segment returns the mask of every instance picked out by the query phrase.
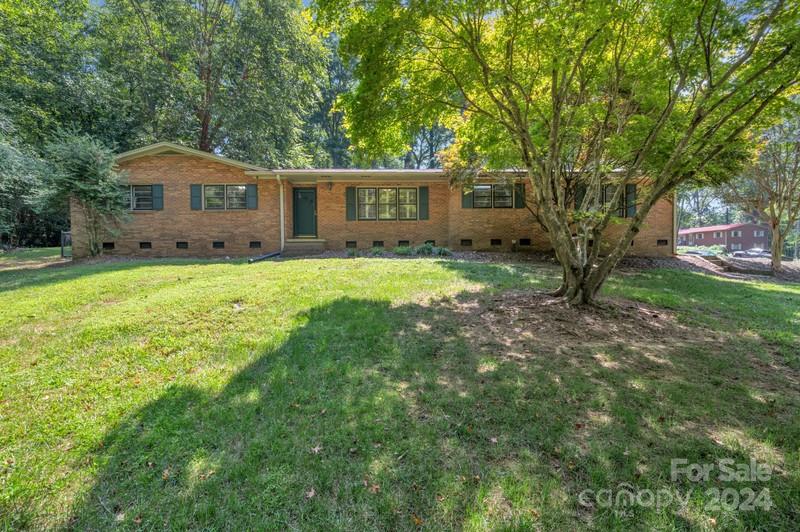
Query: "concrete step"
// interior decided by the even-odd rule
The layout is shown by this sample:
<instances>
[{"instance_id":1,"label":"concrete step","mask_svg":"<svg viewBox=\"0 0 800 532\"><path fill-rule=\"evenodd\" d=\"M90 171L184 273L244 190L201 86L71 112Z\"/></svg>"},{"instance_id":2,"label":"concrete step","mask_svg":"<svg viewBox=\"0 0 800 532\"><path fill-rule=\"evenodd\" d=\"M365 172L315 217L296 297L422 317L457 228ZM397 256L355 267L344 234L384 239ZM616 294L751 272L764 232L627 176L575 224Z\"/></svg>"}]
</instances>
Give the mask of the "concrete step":
<instances>
[{"instance_id":1,"label":"concrete step","mask_svg":"<svg viewBox=\"0 0 800 532\"><path fill-rule=\"evenodd\" d=\"M302 238L300 239L287 239L285 242L284 249L281 255L288 257L320 254L326 250L326 241L323 239L306 239Z\"/></svg>"}]
</instances>

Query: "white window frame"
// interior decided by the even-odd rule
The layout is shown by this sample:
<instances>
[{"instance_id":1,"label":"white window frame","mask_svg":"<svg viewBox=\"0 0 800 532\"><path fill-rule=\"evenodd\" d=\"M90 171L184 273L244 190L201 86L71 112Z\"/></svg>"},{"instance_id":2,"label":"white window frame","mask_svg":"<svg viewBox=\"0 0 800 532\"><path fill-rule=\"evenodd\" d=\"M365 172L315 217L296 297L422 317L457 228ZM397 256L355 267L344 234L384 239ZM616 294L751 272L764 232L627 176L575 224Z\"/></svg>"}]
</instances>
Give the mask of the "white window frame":
<instances>
[{"instance_id":1,"label":"white window frame","mask_svg":"<svg viewBox=\"0 0 800 532\"><path fill-rule=\"evenodd\" d=\"M730 233L732 237L742 237L742 231L740 230L732 230Z\"/></svg>"}]
</instances>

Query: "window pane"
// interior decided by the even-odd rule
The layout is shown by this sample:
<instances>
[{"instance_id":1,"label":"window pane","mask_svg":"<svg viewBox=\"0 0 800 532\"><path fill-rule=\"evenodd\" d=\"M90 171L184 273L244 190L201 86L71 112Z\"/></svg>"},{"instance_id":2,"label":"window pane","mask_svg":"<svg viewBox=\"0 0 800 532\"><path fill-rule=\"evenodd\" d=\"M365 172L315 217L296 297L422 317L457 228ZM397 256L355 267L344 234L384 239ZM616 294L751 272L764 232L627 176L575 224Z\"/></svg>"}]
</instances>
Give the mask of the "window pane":
<instances>
[{"instance_id":1,"label":"window pane","mask_svg":"<svg viewBox=\"0 0 800 532\"><path fill-rule=\"evenodd\" d=\"M400 204L399 209L400 219L405 220L413 220L417 219L417 205L415 204L411 205L407 204Z\"/></svg>"},{"instance_id":2,"label":"window pane","mask_svg":"<svg viewBox=\"0 0 800 532\"><path fill-rule=\"evenodd\" d=\"M397 218L397 205L394 203L383 203L379 205L379 218L384 220L388 219L393 220Z\"/></svg>"},{"instance_id":3,"label":"window pane","mask_svg":"<svg viewBox=\"0 0 800 532\"><path fill-rule=\"evenodd\" d=\"M359 204L358 209L358 219L376 219L376 205L372 204Z\"/></svg>"},{"instance_id":4,"label":"window pane","mask_svg":"<svg viewBox=\"0 0 800 532\"><path fill-rule=\"evenodd\" d=\"M227 185L226 189L227 193L227 209L246 209L247 205L246 200L246 185Z\"/></svg>"},{"instance_id":5,"label":"window pane","mask_svg":"<svg viewBox=\"0 0 800 532\"><path fill-rule=\"evenodd\" d=\"M152 210L153 208L152 186L148 185L143 186L132 186L132 192L133 210Z\"/></svg>"},{"instance_id":6,"label":"window pane","mask_svg":"<svg viewBox=\"0 0 800 532\"><path fill-rule=\"evenodd\" d=\"M492 185L476 185L473 190L473 208L491 208L492 204Z\"/></svg>"},{"instance_id":7,"label":"window pane","mask_svg":"<svg viewBox=\"0 0 800 532\"><path fill-rule=\"evenodd\" d=\"M372 188L360 188L358 191L358 219L371 219L373 220L377 218L377 196L376 189Z\"/></svg>"},{"instance_id":8,"label":"window pane","mask_svg":"<svg viewBox=\"0 0 800 532\"><path fill-rule=\"evenodd\" d=\"M399 188L398 191L398 200L400 204L417 204L417 188Z\"/></svg>"},{"instance_id":9,"label":"window pane","mask_svg":"<svg viewBox=\"0 0 800 532\"><path fill-rule=\"evenodd\" d=\"M397 219L397 190L393 188L382 188L378 190L378 215L379 219Z\"/></svg>"},{"instance_id":10,"label":"window pane","mask_svg":"<svg viewBox=\"0 0 800 532\"><path fill-rule=\"evenodd\" d=\"M383 188L379 190L379 203L396 203L397 199L397 190L393 188Z\"/></svg>"},{"instance_id":11,"label":"window pane","mask_svg":"<svg viewBox=\"0 0 800 532\"><path fill-rule=\"evenodd\" d=\"M225 185L206 185L204 187L205 209L214 210L220 210L225 208Z\"/></svg>"},{"instance_id":12,"label":"window pane","mask_svg":"<svg viewBox=\"0 0 800 532\"><path fill-rule=\"evenodd\" d=\"M129 210L132 209L132 186L123 186L121 192L123 197L123 201L125 208Z\"/></svg>"},{"instance_id":13,"label":"window pane","mask_svg":"<svg viewBox=\"0 0 800 532\"><path fill-rule=\"evenodd\" d=\"M493 189L494 197L494 208L510 208L513 204L513 189L511 185L501 184L503 185L494 185Z\"/></svg>"}]
</instances>

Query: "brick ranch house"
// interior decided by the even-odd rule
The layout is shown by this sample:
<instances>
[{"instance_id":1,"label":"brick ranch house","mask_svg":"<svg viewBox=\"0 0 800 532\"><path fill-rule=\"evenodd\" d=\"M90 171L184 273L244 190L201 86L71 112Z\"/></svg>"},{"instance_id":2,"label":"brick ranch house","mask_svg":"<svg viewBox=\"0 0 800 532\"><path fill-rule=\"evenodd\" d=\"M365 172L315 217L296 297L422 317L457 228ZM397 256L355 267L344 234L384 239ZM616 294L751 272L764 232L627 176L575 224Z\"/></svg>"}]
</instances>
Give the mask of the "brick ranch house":
<instances>
[{"instance_id":1,"label":"brick ranch house","mask_svg":"<svg viewBox=\"0 0 800 532\"><path fill-rule=\"evenodd\" d=\"M678 245L687 246L707 246L722 245L729 251L747 250L753 248L770 249L770 229L765 226L752 223L728 224L681 229L678 233Z\"/></svg>"},{"instance_id":2,"label":"brick ranch house","mask_svg":"<svg viewBox=\"0 0 800 532\"><path fill-rule=\"evenodd\" d=\"M130 200L130 219L103 239L103 253L113 255L171 257L255 256L278 250L287 255L326 250L417 245L428 242L458 250L550 250L549 240L525 205L527 184L521 180L513 184L488 180L476 183L471 190L451 186L442 170L267 169L170 143L162 142L120 154L117 159L119 169L128 173ZM670 196L653 207L629 254L641 256L669 256L675 253L675 203ZM74 258L88 256L88 242L80 209L73 203L70 211ZM627 206L620 206L622 216L635 211L635 188L631 185ZM620 225L609 227L610 232L622 230Z\"/></svg>"}]
</instances>

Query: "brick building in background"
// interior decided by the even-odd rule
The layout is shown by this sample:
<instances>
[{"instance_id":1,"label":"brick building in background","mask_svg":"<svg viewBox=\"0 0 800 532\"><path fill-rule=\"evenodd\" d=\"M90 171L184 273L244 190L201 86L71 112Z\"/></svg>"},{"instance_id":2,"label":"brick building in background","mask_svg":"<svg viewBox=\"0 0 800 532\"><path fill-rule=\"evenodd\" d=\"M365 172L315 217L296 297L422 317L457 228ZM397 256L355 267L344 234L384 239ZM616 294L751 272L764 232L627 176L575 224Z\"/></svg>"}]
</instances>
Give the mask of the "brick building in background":
<instances>
[{"instance_id":1,"label":"brick building in background","mask_svg":"<svg viewBox=\"0 0 800 532\"><path fill-rule=\"evenodd\" d=\"M332 249L413 246L428 242L458 250L549 250L550 242L526 205L531 201L527 181L510 173L507 181L480 180L468 189L451 185L442 170L295 169L285 170L267 169L169 143L159 143L118 155L118 167L129 175L130 219L103 239L104 254L166 257L254 256L277 250L289 254ZM672 195L653 206L631 247L630 256L669 256L675 253L675 213ZM85 257L89 251L81 213L73 204L71 219L74 258ZM636 208L636 186L630 185L618 215L633 216ZM622 224L612 224L607 231L610 238L624 229Z\"/></svg>"},{"instance_id":2,"label":"brick building in background","mask_svg":"<svg viewBox=\"0 0 800 532\"><path fill-rule=\"evenodd\" d=\"M729 251L747 250L754 248L759 248L767 250L770 248L770 231L767 226L751 223L737 223L730 224L681 229L678 233L678 245L685 246L707 246L722 245Z\"/></svg>"}]
</instances>

